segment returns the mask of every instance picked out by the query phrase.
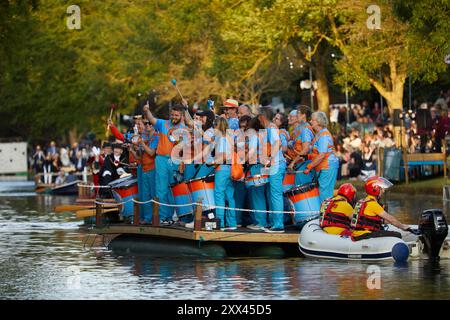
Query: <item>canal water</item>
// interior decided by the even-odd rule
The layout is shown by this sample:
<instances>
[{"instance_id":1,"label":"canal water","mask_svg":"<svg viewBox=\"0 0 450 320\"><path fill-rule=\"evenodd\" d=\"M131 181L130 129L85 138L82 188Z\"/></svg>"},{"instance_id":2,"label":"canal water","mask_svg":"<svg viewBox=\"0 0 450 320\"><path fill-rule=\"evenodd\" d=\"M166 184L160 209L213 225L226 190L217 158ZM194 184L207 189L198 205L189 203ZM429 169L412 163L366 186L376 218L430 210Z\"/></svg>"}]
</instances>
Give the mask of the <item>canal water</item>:
<instances>
[{"instance_id":1,"label":"canal water","mask_svg":"<svg viewBox=\"0 0 450 320\"><path fill-rule=\"evenodd\" d=\"M113 252L98 243L91 248L91 243L78 228L80 222L75 219L73 213L53 213L52 208L56 205L74 203L75 197L52 197L22 190L18 192L0 191L0 299L235 299L441 299L450 299L450 260L443 260L437 265L432 265L425 260L408 261L405 265L397 265L392 262L369 263L306 259L302 257L285 259L236 259L210 260L162 258L142 255L124 255ZM440 196L412 196L391 194L388 199L389 211L404 222L416 224L421 211L430 208L443 208L448 212L448 206ZM379 281L370 277L379 274Z\"/></svg>"}]
</instances>

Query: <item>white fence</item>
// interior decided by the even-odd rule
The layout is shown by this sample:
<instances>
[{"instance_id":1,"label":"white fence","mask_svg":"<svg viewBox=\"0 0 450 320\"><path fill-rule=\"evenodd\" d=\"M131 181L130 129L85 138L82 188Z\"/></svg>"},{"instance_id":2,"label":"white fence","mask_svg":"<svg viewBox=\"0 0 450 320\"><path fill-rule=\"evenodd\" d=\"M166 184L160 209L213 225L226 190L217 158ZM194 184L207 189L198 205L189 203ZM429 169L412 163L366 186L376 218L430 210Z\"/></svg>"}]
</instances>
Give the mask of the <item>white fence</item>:
<instances>
[{"instance_id":1,"label":"white fence","mask_svg":"<svg viewBox=\"0 0 450 320\"><path fill-rule=\"evenodd\" d=\"M26 173L28 168L27 163L27 142L8 142L6 143L0 143L0 174Z\"/></svg>"}]
</instances>

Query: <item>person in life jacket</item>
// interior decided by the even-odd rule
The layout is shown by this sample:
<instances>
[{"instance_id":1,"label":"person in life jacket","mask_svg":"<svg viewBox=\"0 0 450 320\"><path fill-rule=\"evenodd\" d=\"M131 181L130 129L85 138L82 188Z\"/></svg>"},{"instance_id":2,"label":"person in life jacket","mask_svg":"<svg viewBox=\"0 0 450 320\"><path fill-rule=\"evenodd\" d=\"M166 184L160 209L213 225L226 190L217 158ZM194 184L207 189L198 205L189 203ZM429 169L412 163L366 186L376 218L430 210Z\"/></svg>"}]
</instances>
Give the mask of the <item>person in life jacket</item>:
<instances>
[{"instance_id":1,"label":"person in life jacket","mask_svg":"<svg viewBox=\"0 0 450 320\"><path fill-rule=\"evenodd\" d=\"M415 229L412 229L398 221L396 218L386 212L380 203L379 200L385 189L389 188L393 185L390 181L382 177L374 176L375 177L368 178L365 183L365 190L367 194L367 197L359 201L355 206L350 226L352 230L352 239L356 241L364 239L379 237L396 237L401 238L400 232L382 230L384 221L393 225L402 230L410 232L417 235L419 231Z\"/></svg>"},{"instance_id":2,"label":"person in life jacket","mask_svg":"<svg viewBox=\"0 0 450 320\"><path fill-rule=\"evenodd\" d=\"M351 236L350 228L350 224L353 212L353 207L356 197L356 190L354 186L348 182L339 187L337 195L335 197L329 198L323 201L320 210L320 219L319 217L320 225L324 231L330 234L343 235Z\"/></svg>"}]
</instances>

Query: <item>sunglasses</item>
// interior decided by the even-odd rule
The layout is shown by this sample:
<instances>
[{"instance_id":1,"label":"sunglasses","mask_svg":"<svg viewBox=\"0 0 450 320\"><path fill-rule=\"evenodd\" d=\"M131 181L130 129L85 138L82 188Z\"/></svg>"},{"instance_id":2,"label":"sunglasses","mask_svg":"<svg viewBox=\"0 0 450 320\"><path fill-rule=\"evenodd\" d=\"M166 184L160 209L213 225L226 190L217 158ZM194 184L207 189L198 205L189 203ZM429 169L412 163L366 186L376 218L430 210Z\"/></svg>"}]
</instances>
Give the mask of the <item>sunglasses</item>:
<instances>
[{"instance_id":1,"label":"sunglasses","mask_svg":"<svg viewBox=\"0 0 450 320\"><path fill-rule=\"evenodd\" d=\"M150 122L144 122L144 125L150 125Z\"/></svg>"}]
</instances>

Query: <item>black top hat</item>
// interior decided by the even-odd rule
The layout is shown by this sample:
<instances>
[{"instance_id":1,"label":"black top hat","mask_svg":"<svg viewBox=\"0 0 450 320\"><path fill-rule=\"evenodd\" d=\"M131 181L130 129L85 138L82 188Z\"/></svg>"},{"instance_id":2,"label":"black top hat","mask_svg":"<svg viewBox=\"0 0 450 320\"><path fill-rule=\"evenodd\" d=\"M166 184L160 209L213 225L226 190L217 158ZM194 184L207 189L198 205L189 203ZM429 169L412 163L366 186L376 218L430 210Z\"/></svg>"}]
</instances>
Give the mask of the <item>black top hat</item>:
<instances>
[{"instance_id":1,"label":"black top hat","mask_svg":"<svg viewBox=\"0 0 450 320\"><path fill-rule=\"evenodd\" d=\"M113 143L112 146L113 149L122 149L123 151L123 145L120 143Z\"/></svg>"}]
</instances>

